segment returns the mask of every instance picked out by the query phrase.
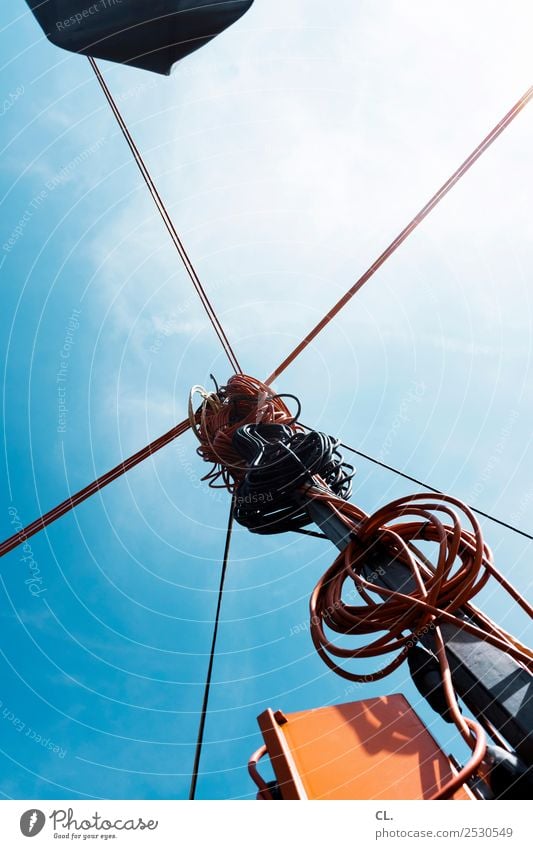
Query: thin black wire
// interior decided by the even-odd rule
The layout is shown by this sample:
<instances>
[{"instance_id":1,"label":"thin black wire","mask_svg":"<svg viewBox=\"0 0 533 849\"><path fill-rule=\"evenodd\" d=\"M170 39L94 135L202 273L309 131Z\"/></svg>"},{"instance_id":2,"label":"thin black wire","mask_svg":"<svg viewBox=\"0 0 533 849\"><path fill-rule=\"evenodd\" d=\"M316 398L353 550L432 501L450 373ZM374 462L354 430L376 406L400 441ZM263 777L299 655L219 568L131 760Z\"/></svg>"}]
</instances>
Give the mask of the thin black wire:
<instances>
[{"instance_id":1,"label":"thin black wire","mask_svg":"<svg viewBox=\"0 0 533 849\"><path fill-rule=\"evenodd\" d=\"M177 232L164 202L161 197L143 158L109 89L96 62L91 56L87 58L125 139L150 193L197 293L235 373L242 373L241 368L230 342L202 284L194 266Z\"/></svg>"},{"instance_id":2,"label":"thin black wire","mask_svg":"<svg viewBox=\"0 0 533 849\"><path fill-rule=\"evenodd\" d=\"M194 800L196 792L203 741L214 661L222 600L232 534L234 513L234 500L232 500L228 521L223 559L215 618L211 648L205 686L195 753L189 796L189 800Z\"/></svg>"},{"instance_id":3,"label":"thin black wire","mask_svg":"<svg viewBox=\"0 0 533 849\"><path fill-rule=\"evenodd\" d=\"M437 494L441 494L442 490L437 489L430 485L364 453L355 449L348 445L341 442L339 446L379 466L396 474L401 477L419 485ZM473 512L520 535L528 539L533 540L533 535L526 532L475 507L468 505Z\"/></svg>"},{"instance_id":4,"label":"thin black wire","mask_svg":"<svg viewBox=\"0 0 533 849\"><path fill-rule=\"evenodd\" d=\"M299 528L297 529L293 529L293 532L298 533L302 535L308 536L320 539L329 540L328 536L319 532L318 532L303 528Z\"/></svg>"}]
</instances>

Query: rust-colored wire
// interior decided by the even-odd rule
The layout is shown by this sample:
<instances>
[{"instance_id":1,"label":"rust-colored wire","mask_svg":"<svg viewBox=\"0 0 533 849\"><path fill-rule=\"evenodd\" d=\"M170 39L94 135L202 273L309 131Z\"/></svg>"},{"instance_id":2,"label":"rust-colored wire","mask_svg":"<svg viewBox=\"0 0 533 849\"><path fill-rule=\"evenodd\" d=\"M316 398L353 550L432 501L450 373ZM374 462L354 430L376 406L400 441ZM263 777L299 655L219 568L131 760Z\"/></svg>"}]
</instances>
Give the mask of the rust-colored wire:
<instances>
[{"instance_id":1,"label":"rust-colored wire","mask_svg":"<svg viewBox=\"0 0 533 849\"><path fill-rule=\"evenodd\" d=\"M10 537L0 543L0 557L8 553L38 532L51 524L94 494L184 433L191 427L202 444L198 452L203 458L218 467L206 476L212 486L217 486L217 481L220 477L231 492L243 475L243 462L230 446L233 433L241 424L252 422L291 424L293 416L280 397L273 394L271 389L260 381L242 374L236 374L228 382L223 404L217 400L217 396L200 388L204 401L197 415L190 406L188 418L104 474Z\"/></svg>"},{"instance_id":2,"label":"rust-colored wire","mask_svg":"<svg viewBox=\"0 0 533 849\"><path fill-rule=\"evenodd\" d=\"M163 200L160 195L142 155L138 148L94 58L89 56L88 60L99 84L138 167L160 215L190 279L198 295L206 313L219 339L231 366L236 373L241 371L240 365L229 340L195 268L179 235Z\"/></svg>"},{"instance_id":3,"label":"rust-colored wire","mask_svg":"<svg viewBox=\"0 0 533 849\"><path fill-rule=\"evenodd\" d=\"M46 527L116 479L187 431L190 426L189 420L184 420L169 431L140 450L88 485L78 492L72 495L48 512L41 516L9 538L0 543L0 557L11 551L42 529Z\"/></svg>"},{"instance_id":4,"label":"rust-colored wire","mask_svg":"<svg viewBox=\"0 0 533 849\"><path fill-rule=\"evenodd\" d=\"M266 380L267 384L271 385L319 334L351 299L366 283L429 214L478 159L526 106L533 97L533 86L524 94L459 167L374 262L281 363Z\"/></svg>"}]
</instances>

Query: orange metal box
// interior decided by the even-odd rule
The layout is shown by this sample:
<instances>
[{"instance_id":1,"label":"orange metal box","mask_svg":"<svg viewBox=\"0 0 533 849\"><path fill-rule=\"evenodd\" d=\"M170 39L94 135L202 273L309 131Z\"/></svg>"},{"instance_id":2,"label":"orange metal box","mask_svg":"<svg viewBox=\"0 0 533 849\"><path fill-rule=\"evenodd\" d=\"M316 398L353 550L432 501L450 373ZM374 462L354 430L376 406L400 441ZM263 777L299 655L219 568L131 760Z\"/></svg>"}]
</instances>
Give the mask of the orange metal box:
<instances>
[{"instance_id":1,"label":"orange metal box","mask_svg":"<svg viewBox=\"0 0 533 849\"><path fill-rule=\"evenodd\" d=\"M457 772L403 695L395 695L321 708L284 715L280 710L274 713L269 709L259 716L258 720L283 799L374 799L378 800L409 799L429 799ZM469 789L464 786L452 797L456 799L475 799Z\"/></svg>"}]
</instances>

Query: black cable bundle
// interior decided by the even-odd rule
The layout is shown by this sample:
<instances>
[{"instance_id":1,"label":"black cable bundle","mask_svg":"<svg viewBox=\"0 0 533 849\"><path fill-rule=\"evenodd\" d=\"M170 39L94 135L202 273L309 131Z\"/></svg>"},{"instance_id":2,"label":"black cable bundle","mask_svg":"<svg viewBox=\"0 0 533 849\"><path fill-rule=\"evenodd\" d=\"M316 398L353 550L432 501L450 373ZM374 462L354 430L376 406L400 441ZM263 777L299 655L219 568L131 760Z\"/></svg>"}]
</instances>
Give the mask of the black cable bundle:
<instances>
[{"instance_id":1,"label":"black cable bundle","mask_svg":"<svg viewBox=\"0 0 533 849\"><path fill-rule=\"evenodd\" d=\"M305 506L301 501L302 490L313 483L313 476L318 475L336 496L347 499L351 496L351 482L354 472L353 467L345 463L338 449L339 442L332 437L316 431L300 432L285 425L262 424L243 426L236 431L233 438L233 446L248 464L247 474L237 490L235 500L235 520L255 533L270 534L298 530L312 522Z\"/></svg>"}]
</instances>

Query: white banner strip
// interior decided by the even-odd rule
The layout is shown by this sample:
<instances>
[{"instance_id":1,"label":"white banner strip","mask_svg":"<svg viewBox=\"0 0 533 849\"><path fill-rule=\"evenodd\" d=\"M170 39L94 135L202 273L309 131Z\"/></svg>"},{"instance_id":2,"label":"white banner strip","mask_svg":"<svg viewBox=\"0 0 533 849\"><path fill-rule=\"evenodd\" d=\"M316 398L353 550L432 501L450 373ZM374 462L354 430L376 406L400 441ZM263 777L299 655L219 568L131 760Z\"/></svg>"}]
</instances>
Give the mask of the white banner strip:
<instances>
[{"instance_id":1,"label":"white banner strip","mask_svg":"<svg viewBox=\"0 0 533 849\"><path fill-rule=\"evenodd\" d=\"M182 845L205 847L229 846L233 849L250 846L254 849L274 849L304 840L315 846L342 840L346 845L366 849L370 846L407 846L411 849L463 845L467 847L524 847L533 845L528 838L526 802L378 802L358 801L336 802L287 802L283 803L207 801L190 802L172 801L4 801L0 803L0 829L3 845L10 848L32 845L36 847L60 846L67 841L85 845L128 847L138 846L179 849ZM30 838L35 838L35 844L28 844Z\"/></svg>"}]
</instances>

